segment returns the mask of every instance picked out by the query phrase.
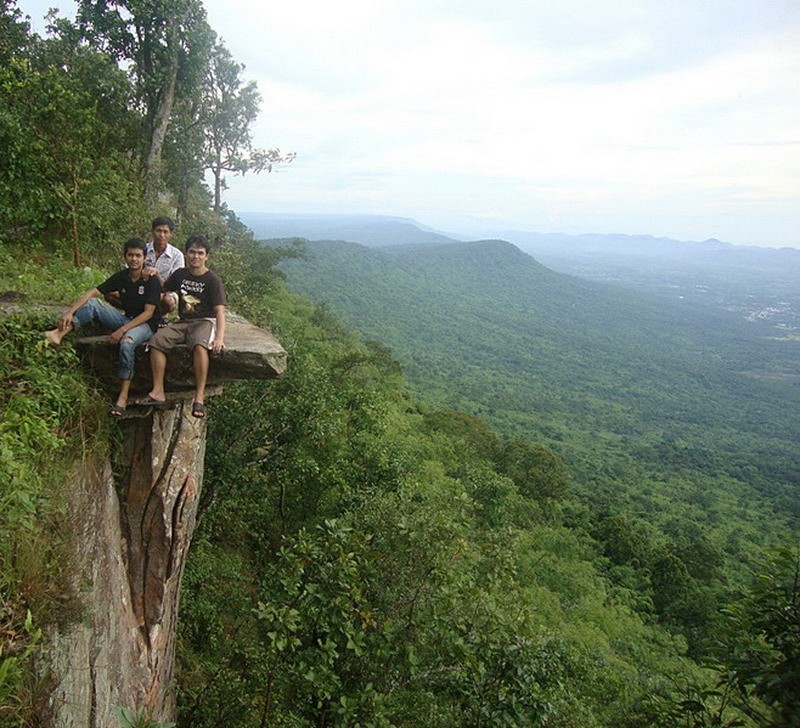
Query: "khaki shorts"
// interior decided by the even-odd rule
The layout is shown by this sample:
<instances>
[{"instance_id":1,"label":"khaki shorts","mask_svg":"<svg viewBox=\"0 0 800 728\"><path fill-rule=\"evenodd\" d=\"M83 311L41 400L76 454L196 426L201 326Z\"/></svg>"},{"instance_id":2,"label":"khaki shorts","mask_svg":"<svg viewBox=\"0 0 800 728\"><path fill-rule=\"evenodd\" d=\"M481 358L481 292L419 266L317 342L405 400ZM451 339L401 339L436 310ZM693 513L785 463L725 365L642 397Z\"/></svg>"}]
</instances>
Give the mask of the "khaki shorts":
<instances>
[{"instance_id":1,"label":"khaki shorts","mask_svg":"<svg viewBox=\"0 0 800 728\"><path fill-rule=\"evenodd\" d=\"M214 320L206 319L196 319L187 321L177 321L159 329L148 342L148 348L153 348L165 352L184 344L191 352L197 345L208 349L212 346L215 334L216 324Z\"/></svg>"}]
</instances>

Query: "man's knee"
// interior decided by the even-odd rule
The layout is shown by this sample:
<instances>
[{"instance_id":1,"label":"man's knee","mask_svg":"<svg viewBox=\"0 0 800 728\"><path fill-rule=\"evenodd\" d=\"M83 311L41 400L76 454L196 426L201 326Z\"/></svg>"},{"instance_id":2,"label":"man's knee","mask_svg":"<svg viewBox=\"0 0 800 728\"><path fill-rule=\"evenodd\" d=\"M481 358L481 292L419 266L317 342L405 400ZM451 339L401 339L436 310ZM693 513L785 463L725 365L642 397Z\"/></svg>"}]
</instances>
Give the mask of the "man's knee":
<instances>
[{"instance_id":1,"label":"man's knee","mask_svg":"<svg viewBox=\"0 0 800 728\"><path fill-rule=\"evenodd\" d=\"M134 352L139 345L135 339L131 336L126 335L121 339L119 343L120 349L129 352Z\"/></svg>"},{"instance_id":2,"label":"man's knee","mask_svg":"<svg viewBox=\"0 0 800 728\"><path fill-rule=\"evenodd\" d=\"M76 311L76 317L81 316L87 320L95 319L100 306L100 301L96 298L92 298L88 301Z\"/></svg>"}]
</instances>

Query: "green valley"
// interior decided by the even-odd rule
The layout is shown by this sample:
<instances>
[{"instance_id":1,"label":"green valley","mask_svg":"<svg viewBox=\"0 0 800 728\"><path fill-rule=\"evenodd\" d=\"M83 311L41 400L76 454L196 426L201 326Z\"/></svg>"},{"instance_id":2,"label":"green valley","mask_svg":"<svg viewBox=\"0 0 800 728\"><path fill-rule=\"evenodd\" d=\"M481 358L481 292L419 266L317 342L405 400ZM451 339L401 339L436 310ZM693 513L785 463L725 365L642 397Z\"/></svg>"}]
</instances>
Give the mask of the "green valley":
<instances>
[{"instance_id":1,"label":"green valley","mask_svg":"<svg viewBox=\"0 0 800 728\"><path fill-rule=\"evenodd\" d=\"M351 243L310 242L307 259L284 264L290 286L328 304L366 337L380 340L394 350L414 388L431 406L461 409L484 418L507 437L522 436L548 444L571 466L579 487L595 510L624 503L628 513L666 528L675 519L717 530L735 558L747 558L742 539L760 543L795 529L799 506L795 489L800 475L798 389L787 375L798 375L797 342L775 339L764 322L745 322L734 315L554 273L506 242L482 242L372 249Z\"/></svg>"}]
</instances>

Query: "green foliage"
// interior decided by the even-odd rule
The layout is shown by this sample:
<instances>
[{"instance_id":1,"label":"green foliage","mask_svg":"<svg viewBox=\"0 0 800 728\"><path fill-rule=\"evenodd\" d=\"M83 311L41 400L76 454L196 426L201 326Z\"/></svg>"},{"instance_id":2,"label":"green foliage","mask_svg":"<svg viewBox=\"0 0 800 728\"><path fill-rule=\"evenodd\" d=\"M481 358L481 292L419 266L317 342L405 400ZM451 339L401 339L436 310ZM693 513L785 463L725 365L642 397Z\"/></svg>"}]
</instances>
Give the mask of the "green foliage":
<instances>
[{"instance_id":1,"label":"green foliage","mask_svg":"<svg viewBox=\"0 0 800 728\"><path fill-rule=\"evenodd\" d=\"M731 728L754 725L732 705L734 701L730 691L722 691L711 688L701 688L693 681L684 681L678 687L678 698L665 700L659 695L652 696L648 701L647 712L648 718L647 725L656 728L674 728L674 726L687 726L687 728Z\"/></svg>"},{"instance_id":2,"label":"green foliage","mask_svg":"<svg viewBox=\"0 0 800 728\"><path fill-rule=\"evenodd\" d=\"M796 388L742 376L742 371L770 370L792 355L786 342L776 341L768 328L700 308L687 318L684 308L626 291L599 286L555 274L511 246L496 240L476 243L376 250L348 243L309 243L307 259L282 265L294 289L324 301L366 336L377 337L393 348L417 394L438 408L452 408L479 415L506 437L521 437L549 446L569 466L574 487L598 509L623 507L663 526L671 515L713 527L724 537L726 527L738 521L739 502L748 502L748 517L762 517L759 539L771 529L773 503L785 506L782 517L789 524L794 502L786 488L798 472L796 437L800 424L785 403L796 401Z\"/></svg>"},{"instance_id":3,"label":"green foliage","mask_svg":"<svg viewBox=\"0 0 800 728\"><path fill-rule=\"evenodd\" d=\"M621 677L619 657L592 655L598 648L595 637L573 633L566 637L553 632L555 615L543 607L541 591L526 591L516 579L514 552L522 545L507 531L475 537L470 500L452 484L442 483L422 491L416 488L374 498L339 522L329 521L284 541L275 561L265 565L259 614L261 645L249 641L222 661L225 672L221 694L205 685L186 724L209 725L222 716L240 725L336 723L382 725L544 725L555 719L567 725L607 725L624 715L638 716L632 700L640 688ZM233 685L260 696L255 705L230 692ZM608 657L617 665L610 671Z\"/></svg>"},{"instance_id":4,"label":"green foliage","mask_svg":"<svg viewBox=\"0 0 800 728\"><path fill-rule=\"evenodd\" d=\"M44 327L42 318L21 315L0 320L0 336L4 342L0 358L0 490L0 545L1 572L8 575L14 573L15 556L19 549L28 548L24 534L36 529L38 513L48 499L47 486L52 485L50 464L63 460L67 464L74 456L75 448L83 445L78 419L83 417L88 399L88 388L70 360L70 350L50 347L40 334Z\"/></svg>"},{"instance_id":5,"label":"green foliage","mask_svg":"<svg viewBox=\"0 0 800 728\"><path fill-rule=\"evenodd\" d=\"M347 245L310 246L282 240L263 247L223 205L223 219L209 211L210 196L200 181L206 163L237 172L268 157L243 159L255 91L221 46L218 55L239 108L199 110L196 91L215 80L207 64L215 39L196 0L155 7L139 0L80 4L78 26L58 20L46 41L34 37L8 0L0 6L0 140L8 158L0 173L0 285L33 301L69 301L103 277L99 270L64 269L69 254L101 264L117 258L119 242L146 218L141 200L165 122L166 204L178 208L183 232L205 232L217 242L212 259L238 311L273 330L290 352L290 370L279 381L232 385L211 403L206 468L198 525L184 579L178 656L180 724L195 727L224 725L621 726L790 725L797 708L796 562L781 557L727 614L722 631L712 619L729 586L743 583L752 552L769 540L775 503L789 524L797 465L795 392L779 383L753 382L740 374L791 361L785 346L708 313L686 324L685 312L557 277L499 242L374 254ZM25 722L25 673L39 625L59 615L54 596L65 592L63 558L69 529L61 528L58 486L77 457L101 450L109 432L69 348L51 349L40 339L45 319L22 313L0 321L0 584L4 619L0 667L1 718ZM279 264L287 258L305 259L284 269L309 290L323 282L330 307L299 299L285 289ZM720 642L726 681L695 663L712 638ZM157 726L145 709L118 708L121 726ZM335 316L341 309L368 338L364 343ZM182 77L171 110L163 104L178 70ZM403 371L425 402L411 401Z\"/></svg>"},{"instance_id":6,"label":"green foliage","mask_svg":"<svg viewBox=\"0 0 800 728\"><path fill-rule=\"evenodd\" d=\"M74 354L68 348L56 349L46 345L41 333L46 324L42 316L21 313L0 318L0 445L0 707L0 716L11 725L28 725L33 697L29 667L40 632L33 623L42 624L68 616L65 600L71 593L70 554L72 531L62 511L63 492L69 485L69 474L80 457L103 453L107 436L91 393L75 365Z\"/></svg>"},{"instance_id":7,"label":"green foliage","mask_svg":"<svg viewBox=\"0 0 800 728\"><path fill-rule=\"evenodd\" d=\"M799 474L797 389L766 373L785 369L794 345L775 339L770 327L699 307L688 316L684 305L558 275L501 240L460 244L386 247L378 250L343 242L309 242L306 259L283 264L290 286L323 302L369 338L378 336L393 349L415 393L433 408L470 412L498 431L508 449L515 438L523 438L526 448L549 450L567 469L553 472L559 507L583 519L570 524L590 532L609 561L603 569L619 596L649 619L659 619L690 638L693 654L703 651L703 634L727 590L746 581L754 557L766 546L796 529L797 501L790 486ZM679 565L667 570L668 557L675 557L687 572L683 587L670 596L668 574L678 579ZM494 466L525 489L525 476L511 456L508 471L498 459ZM655 595L651 572L660 553L660 578ZM603 527L603 519L620 518L619 528ZM469 453L470 445L464 442L458 453Z\"/></svg>"},{"instance_id":8,"label":"green foliage","mask_svg":"<svg viewBox=\"0 0 800 728\"><path fill-rule=\"evenodd\" d=\"M244 83L241 78L242 66L236 62L208 24L204 7L199 0L182 0L168 4L131 0L96 3L85 0L78 3L77 22L79 37L127 68L132 87L132 105L141 110L138 138L139 155L144 171L144 196L148 207L154 208L166 182L174 194L179 218L189 215L193 193L204 187L203 174L209 168L214 175L213 210L216 215L222 212L221 193L225 186L222 174L227 171L240 174L268 169L273 160L270 154L251 149L250 128L258 113L259 94L254 83Z\"/></svg>"},{"instance_id":9,"label":"green foliage","mask_svg":"<svg viewBox=\"0 0 800 728\"><path fill-rule=\"evenodd\" d=\"M594 565L594 541L559 524L559 508L541 511L544 501L522 497L516 484L498 468L505 445L480 419L453 412L420 413L401 391L402 383L385 347L364 347L323 307L314 307L288 296L274 280L253 311L268 311L290 351L291 366L281 381L232 386L213 403L201 515L182 588L180 725L466 725L644 725L654 713L646 696L656 694L670 707L678 697L671 674L691 673L700 686L711 682L681 657L681 643L640 621L634 613L612 599ZM508 450L507 466L520 465L521 479L536 492L537 480L566 475L553 453L518 440Z\"/></svg>"},{"instance_id":10,"label":"green foliage","mask_svg":"<svg viewBox=\"0 0 800 728\"><path fill-rule=\"evenodd\" d=\"M33 619L29 609L25 614L24 619L18 619L13 609L4 597L5 585L0 581L0 659L0 719L4 726L26 726L26 713L27 707L24 696L28 694L29 668L28 664L41 637L41 631L33 627Z\"/></svg>"},{"instance_id":11,"label":"green foliage","mask_svg":"<svg viewBox=\"0 0 800 728\"><path fill-rule=\"evenodd\" d=\"M287 259L303 258L304 254L304 241L297 239L287 241L281 245L265 246L255 240L249 230L243 227L233 213L228 213L226 232L226 239L220 241L219 251L214 254L214 265L226 282L226 290L232 298L237 309L245 315L258 319L268 314L268 309L264 309L264 302L270 294L274 295L277 282L281 280L283 276L278 267L280 262Z\"/></svg>"},{"instance_id":12,"label":"green foliage","mask_svg":"<svg viewBox=\"0 0 800 728\"><path fill-rule=\"evenodd\" d=\"M17 304L70 302L105 276L87 265L105 266L118 259L120 242L133 234L140 235L157 204L144 193L157 192L159 212L180 213L182 226L225 241L253 239L208 210L208 193L202 178L204 166L203 133L182 135L182 144L165 158L172 168L162 175L159 145L170 122L187 130L196 93L208 73L208 52L215 41L200 1L158 2L79 3L77 25L51 14L46 39L32 34L13 0L0 0L0 144L4 154L0 170L0 290L3 300ZM81 458L103 457L110 435L100 403L79 369L71 347L49 348L40 333L53 325L50 316L4 313L0 321L0 582L0 672L1 720L32 724L30 700L25 682L31 670L30 649L35 632L18 618L30 610L36 625L75 617L70 542L76 535L63 506L73 470ZM268 273L284 253L253 252L259 263L244 287L270 281ZM244 118L217 120L217 133L245 133L253 114ZM146 713L121 710L119 719L131 725L154 725ZM261 156L253 165L269 165L269 158ZM246 85L249 100L254 99L254 86ZM159 176L168 181L170 190L159 186ZM167 103L174 89L176 103Z\"/></svg>"},{"instance_id":13,"label":"green foliage","mask_svg":"<svg viewBox=\"0 0 800 728\"><path fill-rule=\"evenodd\" d=\"M80 34L106 55L128 66L138 104L143 107L146 122L145 149L149 147L160 103L173 74L177 72L180 86L179 93L189 96L197 91L207 70L208 56L214 36L206 21L206 14L202 4L196 0L182 0L166 5L154 4L145 0L111 0L99 3L82 0L78 4L77 22Z\"/></svg>"},{"instance_id":14,"label":"green foliage","mask_svg":"<svg viewBox=\"0 0 800 728\"><path fill-rule=\"evenodd\" d=\"M94 287L108 277L107 270L87 267L75 268L65 255L31 251L28 255L20 257L13 244L0 244L0 291L10 302L20 304L72 304L80 294ZM42 324L51 329L54 321L48 321ZM113 251L119 259L119 248Z\"/></svg>"},{"instance_id":15,"label":"green foliage","mask_svg":"<svg viewBox=\"0 0 800 728\"><path fill-rule=\"evenodd\" d=\"M115 707L114 711L118 720L120 728L174 728L175 724L171 722L167 723L158 722L150 718L148 712L144 707L136 711L123 707Z\"/></svg>"},{"instance_id":16,"label":"green foliage","mask_svg":"<svg viewBox=\"0 0 800 728\"><path fill-rule=\"evenodd\" d=\"M569 475L566 467L559 457L546 447L517 438L506 442L498 459L499 469L514 481L523 496L535 500L564 499L569 493Z\"/></svg>"},{"instance_id":17,"label":"green foliage","mask_svg":"<svg viewBox=\"0 0 800 728\"><path fill-rule=\"evenodd\" d=\"M0 0L0 62L5 63L15 54L19 52L27 45L29 33L29 24L23 17L22 13L16 6L16 0Z\"/></svg>"},{"instance_id":18,"label":"green foliage","mask_svg":"<svg viewBox=\"0 0 800 728\"><path fill-rule=\"evenodd\" d=\"M683 642L640 618L628 605L626 590L652 602L679 582L692 594L691 570L714 575L715 550L690 528L671 528L672 545L660 532L608 515L597 530L568 489L567 468L551 450L520 438L504 441L477 417L450 411L428 411L409 399L392 353L385 345L363 344L326 309L292 297L272 275L272 256L253 273L267 284L260 291L255 276L232 290L258 323L271 322L290 352L291 368L281 380L233 385L211 403L205 479L198 526L183 584L180 648L179 723L192 726L353 724L451 726L526 725L613 726L669 725L664 716L691 716L695 726L719 713L721 697L711 695L712 679L684 657ZM13 429L34 439L16 451L65 456L75 428L58 429L75 406L86 423L86 389L72 381L74 403L48 387L75 368L69 350L44 348L37 333L45 323L11 318L3 337L12 341L2 397L18 388L31 406L41 400L43 413L21 410L23 416L50 422L49 429ZM233 230L215 256L234 276L251 239ZM120 723L149 725L146 711L120 713ZM611 539L632 533L628 551L608 549ZM656 593L651 571L664 559L663 588ZM10 396L0 401L3 413L17 410ZM39 436L56 438L45 447L35 444ZM633 569L627 582L614 569ZM700 708L685 696L704 695ZM658 603L665 615L676 602ZM41 512L29 518L34 534ZM30 277L32 295L43 287Z\"/></svg>"},{"instance_id":19,"label":"green foliage","mask_svg":"<svg viewBox=\"0 0 800 728\"><path fill-rule=\"evenodd\" d=\"M5 0L0 8L0 142L5 160L0 167L0 192L5 203L0 210L0 241L48 250L70 251L76 266L82 266L85 258L97 264L108 261L109 245L144 232L141 227L155 212L167 212L184 223L202 217L207 224L209 195L203 176L207 163L206 137L224 139L225 150L221 164L238 172L267 170L271 160L263 155L246 162L240 151L249 145L249 128L255 119L257 92L252 83L241 83L234 96L247 113L212 113L206 86L214 83L214 58L223 58L238 76L240 70L207 23L202 3L196 0L157 4L135 0L104 3L80 2L75 23L52 14L45 39L33 34L12 1ZM228 109L239 108L229 99L216 100Z\"/></svg>"},{"instance_id":20,"label":"green foliage","mask_svg":"<svg viewBox=\"0 0 800 728\"><path fill-rule=\"evenodd\" d=\"M82 255L102 256L109 241L109 231L127 229L129 219L142 213L136 201L136 169L130 164L130 115L124 75L107 57L73 44L65 37L36 44L28 57L14 57L0 69L0 139L7 151L5 164L0 169L0 186L5 202L0 215L0 234L4 240L18 242L33 238L57 241L68 239L76 266L82 264Z\"/></svg>"},{"instance_id":21,"label":"green foliage","mask_svg":"<svg viewBox=\"0 0 800 728\"><path fill-rule=\"evenodd\" d=\"M199 120L204 131L203 158L204 169L210 170L214 178L214 211L219 213L221 209L221 193L226 186L224 176L226 172L243 175L247 172L271 171L273 164L285 161L292 161L293 155L285 157L277 150L266 151L253 149L250 128L256 117L261 99L255 82L243 83L241 76L244 67L234 61L230 52L218 41L212 48L206 76L202 88L202 103L197 105Z\"/></svg>"},{"instance_id":22,"label":"green foliage","mask_svg":"<svg viewBox=\"0 0 800 728\"><path fill-rule=\"evenodd\" d=\"M718 655L723 665L725 683L735 688L751 714L765 726L800 726L800 547L776 549L763 565L756 581L742 599L724 610L725 620L719 633ZM759 707L759 702L772 709L771 713Z\"/></svg>"},{"instance_id":23,"label":"green foliage","mask_svg":"<svg viewBox=\"0 0 800 728\"><path fill-rule=\"evenodd\" d=\"M459 458L467 457L485 460L496 460L502 448L502 444L494 431L480 418L461 412L440 410L431 412L425 414L425 424L430 435L446 435L457 449Z\"/></svg>"}]
</instances>

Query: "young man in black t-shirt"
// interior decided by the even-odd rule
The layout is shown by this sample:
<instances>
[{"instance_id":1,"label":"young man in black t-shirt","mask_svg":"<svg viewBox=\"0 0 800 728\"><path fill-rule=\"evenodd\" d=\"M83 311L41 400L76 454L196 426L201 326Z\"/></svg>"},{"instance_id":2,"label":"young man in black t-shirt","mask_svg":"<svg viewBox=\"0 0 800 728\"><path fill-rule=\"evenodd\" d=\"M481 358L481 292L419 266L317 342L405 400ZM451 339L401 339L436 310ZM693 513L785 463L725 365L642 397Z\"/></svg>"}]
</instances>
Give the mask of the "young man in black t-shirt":
<instances>
[{"instance_id":1,"label":"young man in black t-shirt","mask_svg":"<svg viewBox=\"0 0 800 728\"><path fill-rule=\"evenodd\" d=\"M109 412L113 416L119 417L125 412L130 385L134 371L136 347L150 339L161 320L158 309L162 286L156 275L146 279L142 275L146 252L145 241L133 237L124 244L124 255L127 267L113 275L96 287L84 293L67 311L60 319L57 328L45 332L45 336L53 345L60 345L67 334L93 321L110 330L109 341L119 345L119 365L118 374L121 384L119 396ZM118 293L122 311L104 303L98 297Z\"/></svg>"},{"instance_id":2,"label":"young man in black t-shirt","mask_svg":"<svg viewBox=\"0 0 800 728\"><path fill-rule=\"evenodd\" d=\"M177 296L179 320L160 329L149 343L153 388L147 397L136 402L142 405L159 405L165 401L164 378L166 367L166 352L179 345L185 344L192 352L196 389L191 415L200 418L205 416L204 396L209 366L209 351L219 355L224 349L226 295L223 282L215 273L205 266L211 251L208 242L204 236L194 236L187 241L185 252L188 267L175 271L164 284L164 292Z\"/></svg>"}]
</instances>

